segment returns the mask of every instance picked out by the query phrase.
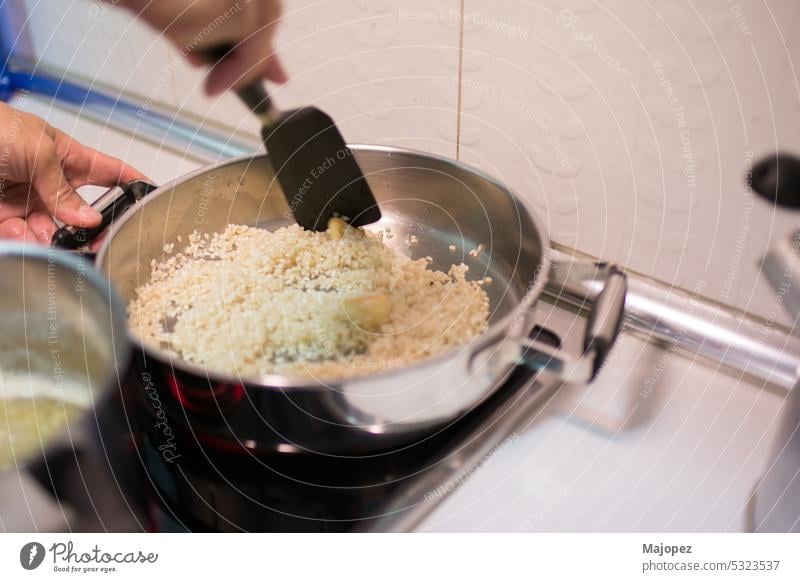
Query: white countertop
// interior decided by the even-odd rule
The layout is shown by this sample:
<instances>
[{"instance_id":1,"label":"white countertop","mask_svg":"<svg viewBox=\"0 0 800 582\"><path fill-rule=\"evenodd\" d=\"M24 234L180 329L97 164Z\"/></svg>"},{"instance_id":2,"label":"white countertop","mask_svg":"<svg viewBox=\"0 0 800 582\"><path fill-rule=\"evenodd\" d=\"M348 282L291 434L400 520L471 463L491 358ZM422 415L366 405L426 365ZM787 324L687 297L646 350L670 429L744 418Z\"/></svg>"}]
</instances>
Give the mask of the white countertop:
<instances>
[{"instance_id":1,"label":"white countertop","mask_svg":"<svg viewBox=\"0 0 800 582\"><path fill-rule=\"evenodd\" d=\"M593 386L565 392L545 409L540 420L497 454L427 520L425 529L437 531L471 531L670 532L743 531L746 500L768 462L783 398L775 393L659 349L630 336L623 336L612 368L605 371Z\"/></svg>"},{"instance_id":2,"label":"white countertop","mask_svg":"<svg viewBox=\"0 0 800 582\"><path fill-rule=\"evenodd\" d=\"M630 336L623 336L611 365L591 388L563 390L531 428L514 436L512 444L498 452L427 519L422 530L445 531L742 531L747 498L770 457L771 445L784 398L753 383L668 352ZM49 105L32 97L12 100L12 104L35 113L82 142L125 160L161 184L199 167L196 162ZM97 194L96 188L85 195L90 198Z\"/></svg>"}]
</instances>

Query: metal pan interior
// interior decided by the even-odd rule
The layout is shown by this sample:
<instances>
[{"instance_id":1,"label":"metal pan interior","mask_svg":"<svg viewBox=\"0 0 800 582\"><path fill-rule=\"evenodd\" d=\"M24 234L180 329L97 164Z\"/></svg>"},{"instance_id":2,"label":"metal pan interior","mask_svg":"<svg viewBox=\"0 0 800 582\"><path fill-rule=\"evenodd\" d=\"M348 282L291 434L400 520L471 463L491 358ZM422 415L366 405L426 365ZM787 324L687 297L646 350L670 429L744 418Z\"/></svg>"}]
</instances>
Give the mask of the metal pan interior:
<instances>
[{"instance_id":1,"label":"metal pan interior","mask_svg":"<svg viewBox=\"0 0 800 582\"><path fill-rule=\"evenodd\" d=\"M490 299L490 335L496 335L508 325L523 300L532 301L538 293L543 277L537 277L547 266L545 257L546 237L535 217L501 184L475 170L451 160L413 151L371 146L353 146L354 154L368 179L382 210L383 220L367 228L374 230L390 228L391 237L384 240L398 251L416 257L431 256L433 268L447 270L451 264L463 262L469 266L470 279L491 278L491 283L485 287ZM157 190L116 224L98 256L98 267L106 274L126 302L134 298L136 288L148 282L152 262L168 258L163 246L195 232L220 232L230 223L247 224L272 229L292 222L286 201L263 155L233 160L180 179ZM413 235L417 242L407 244Z\"/></svg>"}]
</instances>

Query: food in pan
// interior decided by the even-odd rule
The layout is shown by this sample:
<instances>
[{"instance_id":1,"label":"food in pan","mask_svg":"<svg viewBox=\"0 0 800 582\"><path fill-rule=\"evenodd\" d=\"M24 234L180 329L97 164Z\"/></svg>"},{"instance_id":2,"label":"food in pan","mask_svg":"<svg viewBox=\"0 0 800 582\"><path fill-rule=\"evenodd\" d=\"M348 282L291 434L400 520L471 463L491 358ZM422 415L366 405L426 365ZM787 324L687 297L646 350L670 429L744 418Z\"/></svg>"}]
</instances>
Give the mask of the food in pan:
<instances>
[{"instance_id":1,"label":"food in pan","mask_svg":"<svg viewBox=\"0 0 800 582\"><path fill-rule=\"evenodd\" d=\"M223 232L212 235L193 233L186 248L160 262L153 261L150 282L140 287L128 310L131 330L143 341L213 371L252 377L267 374L340 378L362 375L413 364L467 343L487 328L489 304L483 281L468 281L466 264L452 265L446 273L432 269L430 257L413 260L384 245L382 232L374 233L351 227L339 219L332 219L326 232L308 232L295 225L273 231L232 224Z\"/></svg>"},{"instance_id":2,"label":"food in pan","mask_svg":"<svg viewBox=\"0 0 800 582\"><path fill-rule=\"evenodd\" d=\"M85 409L85 404L74 398L69 397L77 393L89 393L81 386L64 386L65 382L55 383L53 379L42 376L2 371L0 378L0 469L18 463L39 452Z\"/></svg>"}]
</instances>

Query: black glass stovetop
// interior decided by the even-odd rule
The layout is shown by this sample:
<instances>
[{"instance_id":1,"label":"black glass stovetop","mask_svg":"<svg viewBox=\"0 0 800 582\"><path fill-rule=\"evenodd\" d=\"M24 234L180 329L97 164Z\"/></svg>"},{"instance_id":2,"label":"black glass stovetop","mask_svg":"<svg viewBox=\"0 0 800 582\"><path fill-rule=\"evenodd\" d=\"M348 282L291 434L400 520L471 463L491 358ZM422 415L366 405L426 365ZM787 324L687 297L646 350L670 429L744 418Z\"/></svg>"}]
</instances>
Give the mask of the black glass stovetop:
<instances>
[{"instance_id":1,"label":"black glass stovetop","mask_svg":"<svg viewBox=\"0 0 800 582\"><path fill-rule=\"evenodd\" d=\"M342 457L311 453L276 454L260 457L212 452L194 442L180 441L180 458L163 455L144 429L137 440L137 455L143 468L142 487L136 487L146 495L147 528L163 532L190 531L223 531L332 532L367 530L402 491L446 459L449 453L473 436L485 420L499 409L513 405L514 396L531 384L535 373L524 367L517 367L499 390L477 407L438 432L405 447L370 455ZM558 338L547 330L535 329L538 339L557 345Z\"/></svg>"},{"instance_id":2,"label":"black glass stovetop","mask_svg":"<svg viewBox=\"0 0 800 582\"><path fill-rule=\"evenodd\" d=\"M60 503L68 531L91 531L226 532L230 531L313 532L377 531L413 528L384 517L388 514L404 517L425 518L437 505L426 501L429 493L439 502L453 490L446 485L462 481L461 474L469 456L461 455L475 445L493 447L500 444L485 436L488 427L524 402L528 389L537 390L536 374L524 366L515 368L505 383L479 405L444 428L404 447L368 455L341 457L309 452L275 453L257 456L212 450L186 438L177 441L175 450L165 454L162 433L154 424L149 412L132 403L108 403L109 412L96 416L100 438L84 435L86 441L103 443L100 447L66 446L47 454L30 472ZM531 335L558 347L558 337L538 327ZM129 385L125 393L134 394L139 386Z\"/></svg>"}]
</instances>

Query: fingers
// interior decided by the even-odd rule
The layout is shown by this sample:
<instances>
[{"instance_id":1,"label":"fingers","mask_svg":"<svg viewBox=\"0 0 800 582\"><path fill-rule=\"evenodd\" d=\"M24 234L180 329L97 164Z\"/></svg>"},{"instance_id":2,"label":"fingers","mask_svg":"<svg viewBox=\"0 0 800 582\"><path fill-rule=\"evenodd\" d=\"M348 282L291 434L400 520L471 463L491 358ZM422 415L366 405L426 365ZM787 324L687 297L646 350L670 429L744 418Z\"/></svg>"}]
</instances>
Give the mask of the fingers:
<instances>
[{"instance_id":1,"label":"fingers","mask_svg":"<svg viewBox=\"0 0 800 582\"><path fill-rule=\"evenodd\" d=\"M189 63L196 67L206 66L207 62L201 55L191 52L187 52L185 56Z\"/></svg>"},{"instance_id":2,"label":"fingers","mask_svg":"<svg viewBox=\"0 0 800 582\"><path fill-rule=\"evenodd\" d=\"M38 201L38 194L31 188L29 184L13 184L4 190L0 190L0 223L10 218L24 218Z\"/></svg>"},{"instance_id":3,"label":"fingers","mask_svg":"<svg viewBox=\"0 0 800 582\"><path fill-rule=\"evenodd\" d=\"M38 193L27 184L16 184L7 189L5 200L0 205L0 222L3 226L3 232L0 238L13 238L33 241L28 234L32 233L39 242L49 244L57 227L41 201Z\"/></svg>"},{"instance_id":4,"label":"fingers","mask_svg":"<svg viewBox=\"0 0 800 582\"><path fill-rule=\"evenodd\" d=\"M53 235L57 229L57 226L50 215L46 212L39 211L31 213L28 217L27 222L28 228L34 235L39 242L48 245L51 243Z\"/></svg>"},{"instance_id":5,"label":"fingers","mask_svg":"<svg viewBox=\"0 0 800 582\"><path fill-rule=\"evenodd\" d=\"M98 225L101 220L101 214L87 204L73 188L63 173L59 156L53 143L47 142L40 145L31 174L31 181L48 211L57 218L70 225L84 227L92 227Z\"/></svg>"},{"instance_id":6,"label":"fingers","mask_svg":"<svg viewBox=\"0 0 800 582\"><path fill-rule=\"evenodd\" d=\"M33 243L39 242L39 240L30 228L25 220L17 217L13 217L0 222L0 238L23 241Z\"/></svg>"},{"instance_id":7,"label":"fingers","mask_svg":"<svg viewBox=\"0 0 800 582\"><path fill-rule=\"evenodd\" d=\"M91 242L90 247L91 252L97 253L105 240L105 239L109 231L105 231L101 233Z\"/></svg>"},{"instance_id":8,"label":"fingers","mask_svg":"<svg viewBox=\"0 0 800 582\"><path fill-rule=\"evenodd\" d=\"M84 145L57 130L54 139L58 156L63 166L63 172L71 184L75 187L86 185L96 185L109 187L139 179L147 179L142 173L118 159L104 154Z\"/></svg>"},{"instance_id":9,"label":"fingers","mask_svg":"<svg viewBox=\"0 0 800 582\"><path fill-rule=\"evenodd\" d=\"M288 81L288 76L278 57L274 54L271 41L272 31L267 28L247 38L231 53L224 59L213 66L208 76L206 84L206 92L212 96L220 93L230 88L244 86L259 78L265 78L277 83L284 83Z\"/></svg>"},{"instance_id":10,"label":"fingers","mask_svg":"<svg viewBox=\"0 0 800 582\"><path fill-rule=\"evenodd\" d=\"M279 84L283 84L289 82L289 76L282 62L278 56L274 56L270 61L264 74L265 78Z\"/></svg>"}]
</instances>

